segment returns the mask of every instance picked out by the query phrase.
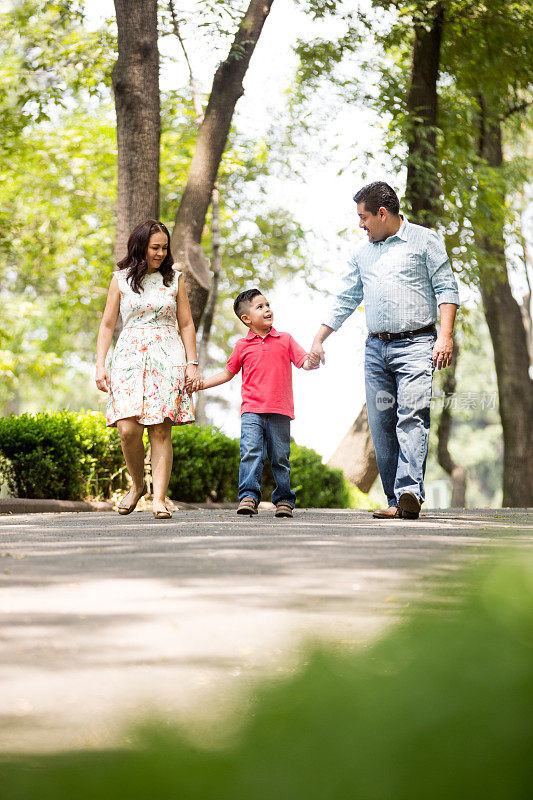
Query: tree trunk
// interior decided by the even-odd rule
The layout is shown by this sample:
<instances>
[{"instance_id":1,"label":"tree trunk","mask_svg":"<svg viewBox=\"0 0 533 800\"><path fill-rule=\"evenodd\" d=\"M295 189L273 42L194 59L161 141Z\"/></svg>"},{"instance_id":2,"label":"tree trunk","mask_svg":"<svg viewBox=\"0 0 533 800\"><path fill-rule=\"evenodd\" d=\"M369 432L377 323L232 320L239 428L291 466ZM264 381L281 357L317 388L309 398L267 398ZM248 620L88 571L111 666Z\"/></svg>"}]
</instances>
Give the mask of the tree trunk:
<instances>
[{"instance_id":1,"label":"tree trunk","mask_svg":"<svg viewBox=\"0 0 533 800\"><path fill-rule=\"evenodd\" d=\"M218 292L222 253L221 248L219 191L216 184L212 193L211 209L212 215L211 233L212 237L212 247L211 270L213 276L207 303L203 317L202 332L198 353L198 358L201 372L205 370L208 364L208 346L215 312L218 299ZM198 425L208 425L205 409L206 393L202 391L198 395L195 408L195 417Z\"/></svg>"},{"instance_id":2,"label":"tree trunk","mask_svg":"<svg viewBox=\"0 0 533 800\"><path fill-rule=\"evenodd\" d=\"M117 120L118 172L117 224L114 253L116 262L125 256L128 237L132 229L145 218L159 218L159 164L160 130L159 65L157 22L157 0L114 0L118 29L118 56L112 74Z\"/></svg>"},{"instance_id":3,"label":"tree trunk","mask_svg":"<svg viewBox=\"0 0 533 800\"><path fill-rule=\"evenodd\" d=\"M444 3L438 3L432 8L431 17L425 17L416 25L413 47L411 76L406 103L408 115L406 135L408 147L406 192L406 200L411 212L412 221L420 224L433 226L441 215L441 193L438 174L437 139L437 125L438 103L437 83L439 75L440 53L444 20Z\"/></svg>"},{"instance_id":4,"label":"tree trunk","mask_svg":"<svg viewBox=\"0 0 533 800\"><path fill-rule=\"evenodd\" d=\"M177 213L171 242L173 254L179 267L184 273L194 322L197 328L206 304L211 281L208 261L200 246L208 207L222 156L227 140L236 103L243 93L243 80L265 21L274 0L251 0L226 59L217 69L208 103L199 132L186 186Z\"/></svg>"},{"instance_id":5,"label":"tree trunk","mask_svg":"<svg viewBox=\"0 0 533 800\"><path fill-rule=\"evenodd\" d=\"M520 307L511 293L507 268L502 220L492 219L489 232L477 236L480 253L480 286L484 309L493 345L499 397L499 406L503 432L503 507L529 507L533 505L533 383L529 375L529 358L526 333ZM503 166L500 120L491 114L484 100L480 97L480 122L479 155L491 167L497 170ZM506 203L502 193L501 208Z\"/></svg>"},{"instance_id":6,"label":"tree trunk","mask_svg":"<svg viewBox=\"0 0 533 800\"><path fill-rule=\"evenodd\" d=\"M367 408L365 404L357 418L328 462L328 466L342 470L347 479L365 493L369 492L378 474L375 452L371 437L368 423Z\"/></svg>"},{"instance_id":7,"label":"tree trunk","mask_svg":"<svg viewBox=\"0 0 533 800\"><path fill-rule=\"evenodd\" d=\"M448 448L449 439L452 425L452 416L449 407L446 403L446 398L453 396L456 388L455 374L459 350L459 346L455 343L452 363L446 372L443 388L445 403L442 411L437 430L438 442L438 461L440 465L450 476L452 480L452 495L450 504L451 508L464 508L466 504L466 494L467 474L465 468L456 464L452 458Z\"/></svg>"},{"instance_id":8,"label":"tree trunk","mask_svg":"<svg viewBox=\"0 0 533 800\"><path fill-rule=\"evenodd\" d=\"M439 3L432 8L431 17L425 17L415 27L411 75L406 104L410 121L406 134L408 146L406 200L411 212L412 221L422 224L434 223L440 211L440 188L437 169L436 130L438 105L437 82L439 73L440 49L444 19L444 3ZM377 469L374 448L369 431L366 404L330 461L343 470L345 475L363 491L369 491L377 475Z\"/></svg>"}]
</instances>

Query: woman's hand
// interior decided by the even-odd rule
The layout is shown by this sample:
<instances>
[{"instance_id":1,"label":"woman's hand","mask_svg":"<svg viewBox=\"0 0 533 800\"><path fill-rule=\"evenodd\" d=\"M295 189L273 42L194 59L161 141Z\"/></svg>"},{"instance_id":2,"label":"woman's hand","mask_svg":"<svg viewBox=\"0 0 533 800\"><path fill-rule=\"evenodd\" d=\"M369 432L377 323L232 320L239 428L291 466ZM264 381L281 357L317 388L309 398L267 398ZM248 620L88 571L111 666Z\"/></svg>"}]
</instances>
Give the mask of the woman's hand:
<instances>
[{"instance_id":1,"label":"woman's hand","mask_svg":"<svg viewBox=\"0 0 533 800\"><path fill-rule=\"evenodd\" d=\"M105 366L97 366L96 368L95 379L96 385L99 390L105 392L109 392L110 378Z\"/></svg>"},{"instance_id":2,"label":"woman's hand","mask_svg":"<svg viewBox=\"0 0 533 800\"><path fill-rule=\"evenodd\" d=\"M190 394L197 391L201 388L202 382L200 372L198 366L194 365L187 365L185 371L185 385L186 391Z\"/></svg>"}]
</instances>

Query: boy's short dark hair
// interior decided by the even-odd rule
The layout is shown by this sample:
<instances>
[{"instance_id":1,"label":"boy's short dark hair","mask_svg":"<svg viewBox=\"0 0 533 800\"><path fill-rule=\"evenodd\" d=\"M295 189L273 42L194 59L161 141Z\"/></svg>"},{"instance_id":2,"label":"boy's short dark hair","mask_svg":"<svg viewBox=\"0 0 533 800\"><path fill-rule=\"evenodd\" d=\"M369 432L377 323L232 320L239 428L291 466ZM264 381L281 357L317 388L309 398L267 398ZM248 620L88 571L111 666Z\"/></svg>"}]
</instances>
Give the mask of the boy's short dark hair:
<instances>
[{"instance_id":1,"label":"boy's short dark hair","mask_svg":"<svg viewBox=\"0 0 533 800\"><path fill-rule=\"evenodd\" d=\"M389 185L382 181L377 181L364 186L354 195L353 200L357 203L364 203L367 211L373 215L376 215L380 207L384 207L394 215L399 215L399 200L394 190Z\"/></svg>"},{"instance_id":2,"label":"boy's short dark hair","mask_svg":"<svg viewBox=\"0 0 533 800\"><path fill-rule=\"evenodd\" d=\"M262 294L262 292L255 288L253 289L245 290L238 295L234 302L233 308L235 313L240 320L242 319L242 315L248 310L253 299L255 297Z\"/></svg>"}]
</instances>

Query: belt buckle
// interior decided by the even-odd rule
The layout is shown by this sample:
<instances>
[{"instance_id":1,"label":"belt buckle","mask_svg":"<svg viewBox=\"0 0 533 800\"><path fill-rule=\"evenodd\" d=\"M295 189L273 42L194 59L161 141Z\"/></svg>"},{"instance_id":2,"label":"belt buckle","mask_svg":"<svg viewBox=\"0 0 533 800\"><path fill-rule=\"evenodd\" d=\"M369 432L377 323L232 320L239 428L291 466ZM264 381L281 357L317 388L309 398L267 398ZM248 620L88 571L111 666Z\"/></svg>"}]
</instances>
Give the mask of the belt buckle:
<instances>
[{"instance_id":1,"label":"belt buckle","mask_svg":"<svg viewBox=\"0 0 533 800\"><path fill-rule=\"evenodd\" d=\"M386 342L391 341L391 334L387 332L383 332L385 333L381 333L378 335L381 340Z\"/></svg>"}]
</instances>

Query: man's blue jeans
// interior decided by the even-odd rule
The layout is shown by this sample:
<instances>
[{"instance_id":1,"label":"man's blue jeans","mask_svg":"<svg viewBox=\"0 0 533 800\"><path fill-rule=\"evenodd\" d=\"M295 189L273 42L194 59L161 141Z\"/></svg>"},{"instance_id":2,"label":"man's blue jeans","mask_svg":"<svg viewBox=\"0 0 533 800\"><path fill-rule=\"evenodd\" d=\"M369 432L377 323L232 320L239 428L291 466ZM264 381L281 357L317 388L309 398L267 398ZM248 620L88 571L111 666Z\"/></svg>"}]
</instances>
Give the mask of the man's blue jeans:
<instances>
[{"instance_id":1,"label":"man's blue jeans","mask_svg":"<svg viewBox=\"0 0 533 800\"><path fill-rule=\"evenodd\" d=\"M268 454L276 486L272 496L272 503L277 504L281 501L287 501L293 508L295 504L295 495L290 488L290 416L279 414L245 412L241 418L241 426L239 480L239 500L252 496L258 504L261 499L261 488L263 468L266 456Z\"/></svg>"},{"instance_id":2,"label":"man's blue jeans","mask_svg":"<svg viewBox=\"0 0 533 800\"><path fill-rule=\"evenodd\" d=\"M405 491L412 491L422 503L425 499L424 478L428 447L430 423L430 409L433 369L432 356L436 333L423 333L409 338L387 342L382 341L376 337L368 337L366 342L365 363L365 384L369 426L377 457L377 464L388 504L397 506L399 497Z\"/></svg>"}]
</instances>

